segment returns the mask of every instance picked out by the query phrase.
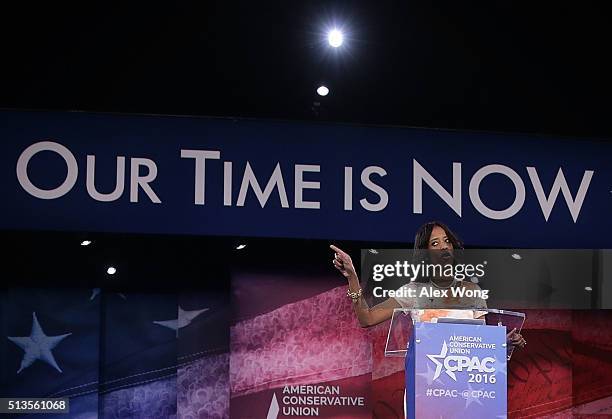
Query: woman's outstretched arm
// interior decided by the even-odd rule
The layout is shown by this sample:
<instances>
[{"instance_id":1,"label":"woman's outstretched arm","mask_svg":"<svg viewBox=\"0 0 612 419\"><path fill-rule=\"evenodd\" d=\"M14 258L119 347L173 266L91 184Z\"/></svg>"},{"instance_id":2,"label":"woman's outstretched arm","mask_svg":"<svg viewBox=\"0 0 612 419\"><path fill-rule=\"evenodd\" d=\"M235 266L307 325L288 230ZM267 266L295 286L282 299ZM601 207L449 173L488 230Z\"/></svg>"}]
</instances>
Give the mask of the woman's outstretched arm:
<instances>
[{"instance_id":1,"label":"woman's outstretched arm","mask_svg":"<svg viewBox=\"0 0 612 419\"><path fill-rule=\"evenodd\" d=\"M368 327L373 326L391 318L395 308L401 308L400 304L394 299L390 298L379 304L370 308L361 292L360 284L351 257L345 252L332 244L330 247L335 253L333 263L336 268L348 280L349 292L359 296L353 299L352 305L359 322L362 327Z\"/></svg>"}]
</instances>

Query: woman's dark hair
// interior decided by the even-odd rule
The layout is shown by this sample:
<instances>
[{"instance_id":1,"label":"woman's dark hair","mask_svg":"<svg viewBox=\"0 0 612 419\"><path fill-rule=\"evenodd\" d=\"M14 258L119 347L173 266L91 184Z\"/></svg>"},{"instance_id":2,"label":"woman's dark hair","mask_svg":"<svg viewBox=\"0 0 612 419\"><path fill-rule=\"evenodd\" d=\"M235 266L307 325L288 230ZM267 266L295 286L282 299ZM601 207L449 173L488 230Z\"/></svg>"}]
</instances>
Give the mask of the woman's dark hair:
<instances>
[{"instance_id":1,"label":"woman's dark hair","mask_svg":"<svg viewBox=\"0 0 612 419\"><path fill-rule=\"evenodd\" d=\"M443 229L454 250L454 261L456 262L459 256L456 251L463 249L463 244L459 238L448 226L441 222L437 221L431 221L421 226L417 231L415 236L413 257L414 263L429 262L429 250L428 252L429 241L433 229L437 226ZM426 282L430 279L423 275L421 275L415 280L418 282Z\"/></svg>"},{"instance_id":2,"label":"woman's dark hair","mask_svg":"<svg viewBox=\"0 0 612 419\"><path fill-rule=\"evenodd\" d=\"M432 221L422 225L417 231L415 236L414 247L415 250L422 249L427 249L429 244L429 240L433 229L437 226L441 228L445 231L447 237L453 246L454 249L463 249L463 244L456 234L452 232L448 226L441 222L437 221Z\"/></svg>"}]
</instances>

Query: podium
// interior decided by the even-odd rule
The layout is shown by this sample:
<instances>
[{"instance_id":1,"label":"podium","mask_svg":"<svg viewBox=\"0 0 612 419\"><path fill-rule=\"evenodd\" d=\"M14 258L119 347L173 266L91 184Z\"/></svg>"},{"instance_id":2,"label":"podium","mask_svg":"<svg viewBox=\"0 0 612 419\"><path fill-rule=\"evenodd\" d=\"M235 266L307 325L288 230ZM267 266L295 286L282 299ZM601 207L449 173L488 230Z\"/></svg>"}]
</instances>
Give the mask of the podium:
<instances>
[{"instance_id":1,"label":"podium","mask_svg":"<svg viewBox=\"0 0 612 419\"><path fill-rule=\"evenodd\" d=\"M420 310L396 309L393 315L385 349L385 356L405 356L405 381L406 385L405 412L407 418L505 418L507 414L507 362L511 355L506 343L507 331L515 327L519 330L524 322L524 314L498 310Z\"/></svg>"}]
</instances>

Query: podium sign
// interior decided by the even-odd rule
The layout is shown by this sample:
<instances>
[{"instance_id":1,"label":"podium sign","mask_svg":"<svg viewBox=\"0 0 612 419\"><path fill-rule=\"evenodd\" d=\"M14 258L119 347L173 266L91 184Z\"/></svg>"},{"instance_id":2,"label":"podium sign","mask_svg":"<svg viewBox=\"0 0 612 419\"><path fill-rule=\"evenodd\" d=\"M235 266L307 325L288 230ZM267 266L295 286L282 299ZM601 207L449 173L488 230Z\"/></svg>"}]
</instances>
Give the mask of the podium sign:
<instances>
[{"instance_id":1,"label":"podium sign","mask_svg":"<svg viewBox=\"0 0 612 419\"><path fill-rule=\"evenodd\" d=\"M408 418L505 418L507 414L507 380L506 327L495 326L443 323L420 323L415 323L406 359L406 412Z\"/></svg>"}]
</instances>

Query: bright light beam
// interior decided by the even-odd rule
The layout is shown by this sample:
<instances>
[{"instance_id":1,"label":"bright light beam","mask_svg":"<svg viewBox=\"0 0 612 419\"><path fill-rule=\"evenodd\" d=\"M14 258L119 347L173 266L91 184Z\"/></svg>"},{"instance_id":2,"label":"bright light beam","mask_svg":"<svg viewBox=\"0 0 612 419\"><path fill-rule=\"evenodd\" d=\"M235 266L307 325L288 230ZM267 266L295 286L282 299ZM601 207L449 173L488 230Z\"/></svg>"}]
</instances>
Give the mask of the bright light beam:
<instances>
[{"instance_id":1,"label":"bright light beam","mask_svg":"<svg viewBox=\"0 0 612 419\"><path fill-rule=\"evenodd\" d=\"M328 42L331 47L336 48L340 47L343 43L344 38L343 34L340 30L336 29L332 29L332 30L328 32L328 37L327 35Z\"/></svg>"}]
</instances>

